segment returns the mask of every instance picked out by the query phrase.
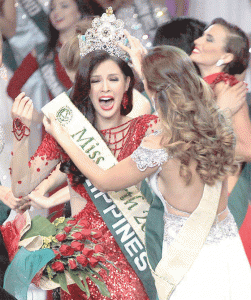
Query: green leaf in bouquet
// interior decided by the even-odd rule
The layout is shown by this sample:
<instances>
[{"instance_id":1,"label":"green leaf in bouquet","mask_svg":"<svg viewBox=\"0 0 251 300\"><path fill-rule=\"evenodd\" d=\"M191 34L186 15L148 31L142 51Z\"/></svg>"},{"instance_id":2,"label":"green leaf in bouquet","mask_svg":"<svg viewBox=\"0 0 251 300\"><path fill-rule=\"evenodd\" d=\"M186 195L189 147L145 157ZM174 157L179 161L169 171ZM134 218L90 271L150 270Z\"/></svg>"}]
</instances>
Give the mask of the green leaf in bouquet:
<instances>
[{"instance_id":1,"label":"green leaf in bouquet","mask_svg":"<svg viewBox=\"0 0 251 300\"><path fill-rule=\"evenodd\" d=\"M85 292L87 295L87 289L89 290L87 283L86 282L86 286L83 285L81 279L79 277L77 272L73 272L72 270L68 270L69 273L71 277L81 290Z\"/></svg>"},{"instance_id":2,"label":"green leaf in bouquet","mask_svg":"<svg viewBox=\"0 0 251 300\"><path fill-rule=\"evenodd\" d=\"M110 272L108 268L103 264L100 262L97 264L101 266L100 267L106 271L107 273L107 275L109 275L109 271Z\"/></svg>"},{"instance_id":3,"label":"green leaf in bouquet","mask_svg":"<svg viewBox=\"0 0 251 300\"><path fill-rule=\"evenodd\" d=\"M67 283L65 274L64 272L62 273L57 273L57 275L51 280L53 281L59 284L60 284L61 288L66 292L69 294L70 294L67 287Z\"/></svg>"},{"instance_id":4,"label":"green leaf in bouquet","mask_svg":"<svg viewBox=\"0 0 251 300\"><path fill-rule=\"evenodd\" d=\"M48 236L53 236L57 233L56 232L54 225L46 218L42 216L38 215L31 220L31 228L22 236L21 240L32 237L40 235L41 236L50 237Z\"/></svg>"},{"instance_id":5,"label":"green leaf in bouquet","mask_svg":"<svg viewBox=\"0 0 251 300\"><path fill-rule=\"evenodd\" d=\"M105 283L96 278L91 275L87 276L95 283L99 290L102 295L109 298L111 297L110 292L109 292L107 287Z\"/></svg>"},{"instance_id":6,"label":"green leaf in bouquet","mask_svg":"<svg viewBox=\"0 0 251 300\"><path fill-rule=\"evenodd\" d=\"M113 261L106 260L106 262L110 264L116 269L120 272L122 271L117 267L115 265Z\"/></svg>"},{"instance_id":7,"label":"green leaf in bouquet","mask_svg":"<svg viewBox=\"0 0 251 300\"><path fill-rule=\"evenodd\" d=\"M103 281L103 280L100 274L93 269L90 269L90 273L95 275L100 279Z\"/></svg>"},{"instance_id":8,"label":"green leaf in bouquet","mask_svg":"<svg viewBox=\"0 0 251 300\"><path fill-rule=\"evenodd\" d=\"M84 283L84 285L86 288L86 293L88 300L90 297L90 293L88 285L86 279L86 277L88 277L84 271L80 271L79 274L80 274L82 279Z\"/></svg>"}]
</instances>

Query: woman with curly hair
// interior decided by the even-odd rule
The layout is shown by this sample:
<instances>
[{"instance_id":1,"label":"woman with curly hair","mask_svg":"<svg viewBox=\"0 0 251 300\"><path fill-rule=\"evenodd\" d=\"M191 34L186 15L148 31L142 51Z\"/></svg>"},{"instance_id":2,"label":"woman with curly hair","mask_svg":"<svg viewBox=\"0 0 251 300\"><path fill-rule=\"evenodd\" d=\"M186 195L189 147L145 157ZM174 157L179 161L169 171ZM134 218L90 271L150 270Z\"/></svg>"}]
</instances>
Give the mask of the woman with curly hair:
<instances>
[{"instance_id":1,"label":"woman with curly hair","mask_svg":"<svg viewBox=\"0 0 251 300\"><path fill-rule=\"evenodd\" d=\"M102 170L77 147L67 132L52 115L44 121L45 129L51 134L70 157L78 169L102 192L117 191L138 183L148 176L152 188L163 204L164 214L161 219L154 215L154 227L159 227L163 222L164 228L161 238L153 243L151 233L156 228L150 228L151 208L147 219L146 243L149 261L158 293L159 299L217 299L251 299L251 271L238 232L235 222L227 207L228 196L227 185L227 176L236 171L235 154L235 136L228 120L215 104L211 89L197 73L190 58L179 48L168 46L154 47L143 59L142 68L144 85L150 97L156 100L156 106L162 126L161 131L144 138L142 143L133 154L108 170ZM128 51L136 69L140 72L140 62L136 56L132 57L135 49L141 47L138 41L128 35L131 48L120 46ZM157 252L160 247L160 258Z\"/></svg>"}]
</instances>

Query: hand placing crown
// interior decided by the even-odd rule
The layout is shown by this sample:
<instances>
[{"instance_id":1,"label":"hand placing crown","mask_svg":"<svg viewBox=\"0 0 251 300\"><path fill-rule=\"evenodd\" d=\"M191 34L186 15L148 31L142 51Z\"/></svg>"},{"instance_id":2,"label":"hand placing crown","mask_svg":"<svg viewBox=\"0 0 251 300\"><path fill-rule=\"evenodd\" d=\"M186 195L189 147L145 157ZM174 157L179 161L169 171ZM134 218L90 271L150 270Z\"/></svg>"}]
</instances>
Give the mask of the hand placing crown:
<instances>
[{"instance_id":1,"label":"hand placing crown","mask_svg":"<svg viewBox=\"0 0 251 300\"><path fill-rule=\"evenodd\" d=\"M92 28L87 29L85 35L79 35L79 39L80 55L84 56L90 52L97 50L105 50L110 54L118 57L126 61L129 61L129 56L126 51L120 48L118 44L119 43L126 45L128 41L124 33L124 22L116 18L111 7L109 7L106 11L101 17L97 17L93 19L92 24Z\"/></svg>"}]
</instances>

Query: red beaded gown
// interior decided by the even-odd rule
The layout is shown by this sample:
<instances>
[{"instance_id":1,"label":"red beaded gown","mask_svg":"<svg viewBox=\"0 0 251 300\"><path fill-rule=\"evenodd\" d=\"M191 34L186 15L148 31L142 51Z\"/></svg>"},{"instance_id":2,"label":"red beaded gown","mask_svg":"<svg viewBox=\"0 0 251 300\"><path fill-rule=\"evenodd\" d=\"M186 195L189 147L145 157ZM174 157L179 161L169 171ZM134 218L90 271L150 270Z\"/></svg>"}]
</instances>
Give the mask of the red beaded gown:
<instances>
[{"instance_id":1,"label":"red beaded gown","mask_svg":"<svg viewBox=\"0 0 251 300\"><path fill-rule=\"evenodd\" d=\"M68 181L72 202L72 198L86 199L87 203L85 207L74 217L78 220L83 219L87 220L91 227L97 229L102 232L102 236L98 241L105 248L104 252L107 258L114 263L118 269L114 268L111 264L106 264L109 271L109 276L103 268L100 273L106 284L111 295L111 300L119 300L123 299L130 300L147 300L148 298L142 283L128 262L119 247L82 184L72 185L72 174L68 174ZM109 147L116 157L118 161L122 160L132 154L140 144L143 137L153 132L155 127L158 122L158 117L151 115L144 115L131 120L115 128L101 131ZM65 161L70 160L68 156L57 143L51 135L47 134L34 155L30 160L29 165L32 170L29 189L31 190L42 180L47 177L53 168L61 161ZM76 283L68 286L70 295L61 290L61 300L74 300L87 299L86 294L77 287ZM91 295L89 299L97 300L110 299L101 295L97 287L89 280L88 283ZM19 182L21 191L23 182ZM5 243L9 244L7 240Z\"/></svg>"}]
</instances>

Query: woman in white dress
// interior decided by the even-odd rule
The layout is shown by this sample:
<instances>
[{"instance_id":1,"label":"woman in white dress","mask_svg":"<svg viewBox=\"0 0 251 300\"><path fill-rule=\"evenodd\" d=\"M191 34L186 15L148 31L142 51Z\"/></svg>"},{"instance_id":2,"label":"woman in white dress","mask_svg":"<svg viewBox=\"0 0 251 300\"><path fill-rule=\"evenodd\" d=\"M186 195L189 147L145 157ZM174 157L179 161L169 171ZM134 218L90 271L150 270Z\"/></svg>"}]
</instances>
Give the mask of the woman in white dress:
<instances>
[{"instance_id":1,"label":"woman in white dress","mask_svg":"<svg viewBox=\"0 0 251 300\"><path fill-rule=\"evenodd\" d=\"M155 192L161 200L165 209L164 220L164 239L163 243L161 264L170 258L177 238L184 245L189 244L182 256L183 247L176 250L178 254L174 253L176 265L161 269L155 268L149 259L152 267L159 298L175 300L191 299L246 300L251 299L251 271L241 243L236 225L227 207L227 189L226 176L237 168L234 162L235 137L227 119L215 106L210 88L198 75L189 57L181 50L175 47L162 46L153 48L143 59L142 66L145 87L150 97L155 99L163 130L156 134L151 135L144 139L141 146L130 156L115 166L105 171L101 169L74 143L69 135L52 114L44 122L45 128L57 141L70 157L79 170L102 192L117 191L135 184L148 176ZM134 53L141 55L143 50L137 40L127 35L132 49L124 47L131 55L136 70L141 74L141 64ZM91 84L91 91L97 99L104 93L101 82ZM23 121L31 103L21 102L17 109ZM18 193L18 180L23 180L13 167L13 187ZM189 224L188 234L180 237ZM156 218L156 228L163 220ZM185 265L189 265L186 270L181 270ZM214 202L214 208L207 208Z\"/></svg>"}]
</instances>

